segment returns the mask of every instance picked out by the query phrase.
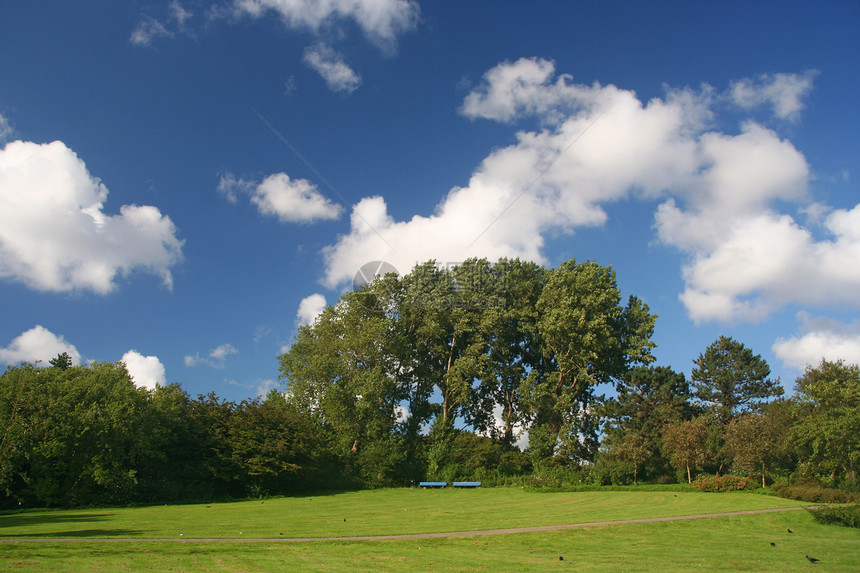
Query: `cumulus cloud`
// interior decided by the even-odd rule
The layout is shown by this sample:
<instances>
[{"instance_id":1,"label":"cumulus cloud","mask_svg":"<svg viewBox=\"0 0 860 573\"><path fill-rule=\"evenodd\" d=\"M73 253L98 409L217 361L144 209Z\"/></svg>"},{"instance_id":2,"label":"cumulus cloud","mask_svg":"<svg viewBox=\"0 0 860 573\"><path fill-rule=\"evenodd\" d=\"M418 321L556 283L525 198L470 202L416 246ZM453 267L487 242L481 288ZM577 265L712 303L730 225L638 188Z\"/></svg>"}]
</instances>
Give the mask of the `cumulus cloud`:
<instances>
[{"instance_id":1,"label":"cumulus cloud","mask_svg":"<svg viewBox=\"0 0 860 573\"><path fill-rule=\"evenodd\" d=\"M332 289L349 281L364 262L382 259L403 270L429 259L452 264L470 257L518 257L544 263L544 241L548 233L571 233L581 227L602 225L608 218L605 205L634 198L661 199L653 224L659 241L683 252L685 289L680 297L694 321L756 321L791 303L860 305L860 276L857 231L860 227L860 208L838 211L809 201L810 169L802 153L772 130L750 120L741 124L737 134L713 130L715 88L667 89L666 96L643 102L631 91L611 85L577 85L569 75L556 75L554 62L533 58L499 64L484 75L482 83L466 96L459 112L470 118L509 122L534 118L540 129L519 131L515 143L488 154L465 186L452 188L432 213L398 221L389 214L384 197L366 197L353 206L349 232L325 249L325 284ZM795 117L812 79L784 73L757 80L748 89L771 93L769 101L783 117ZM820 226L805 227L782 209L792 205L814 225L809 213L817 213Z\"/></svg>"},{"instance_id":2,"label":"cumulus cloud","mask_svg":"<svg viewBox=\"0 0 860 573\"><path fill-rule=\"evenodd\" d=\"M75 346L66 341L62 335L57 335L39 324L12 340L8 346L0 349L0 361L9 364L15 364L21 362L34 362L41 361L43 365L47 366L50 360L65 352L72 358L72 362L76 365L80 364L81 357Z\"/></svg>"},{"instance_id":3,"label":"cumulus cloud","mask_svg":"<svg viewBox=\"0 0 860 573\"><path fill-rule=\"evenodd\" d=\"M277 216L282 223L308 223L320 220L331 220L339 218L342 212L342 207L323 196L315 185L304 179L291 179L286 173L277 173L267 177L260 183L238 179L231 174L226 174L220 178L218 189L230 202L236 203L240 194L250 195L250 200L261 214Z\"/></svg>"},{"instance_id":4,"label":"cumulus cloud","mask_svg":"<svg viewBox=\"0 0 860 573\"><path fill-rule=\"evenodd\" d=\"M306 49L304 53L304 62L321 76L331 91L351 93L361 86L361 78L344 60L342 54L325 45L317 44Z\"/></svg>"},{"instance_id":5,"label":"cumulus cloud","mask_svg":"<svg viewBox=\"0 0 860 573\"><path fill-rule=\"evenodd\" d=\"M109 191L100 181L89 174L83 161L59 140L47 145L15 140L0 150L0 277L19 281L36 290L60 292L83 289L106 295L114 289L117 275L126 275L138 269L160 276L167 288L172 288L171 267L182 259L182 241L178 239L172 221L153 206L123 205L119 215L109 215L102 210Z\"/></svg>"},{"instance_id":6,"label":"cumulus cloud","mask_svg":"<svg viewBox=\"0 0 860 573\"><path fill-rule=\"evenodd\" d=\"M299 326L312 324L325 308L327 303L324 295L316 293L303 298L300 303L297 312L297 321Z\"/></svg>"},{"instance_id":7,"label":"cumulus cloud","mask_svg":"<svg viewBox=\"0 0 860 573\"><path fill-rule=\"evenodd\" d=\"M331 288L351 278L360 265L371 260L384 260L403 270L427 259L454 263L476 255L493 259L504 256L543 261L544 234L555 229L570 233L578 227L602 225L608 218L602 204L625 199L632 190L653 196L693 178L700 167L697 142L687 133L707 116L706 97L680 91L644 104L631 92L612 86L572 84L570 80L552 81L553 64L542 59L500 64L485 76L486 83L467 97L462 111L472 117L483 117L505 121L537 114L542 124L552 123L552 128L517 133L517 143L490 153L464 186L451 189L430 216L417 215L404 222L389 217L383 197L366 197L353 207L350 232L324 251L327 263L325 282ZM492 95L512 91L491 83L497 80L515 87L513 96Z\"/></svg>"},{"instance_id":8,"label":"cumulus cloud","mask_svg":"<svg viewBox=\"0 0 860 573\"><path fill-rule=\"evenodd\" d=\"M121 361L125 363L127 371L134 382L138 387L142 387L154 390L157 386L166 384L166 378L165 367L160 361L157 356L145 356L133 349L125 353L122 357Z\"/></svg>"},{"instance_id":9,"label":"cumulus cloud","mask_svg":"<svg viewBox=\"0 0 860 573\"><path fill-rule=\"evenodd\" d=\"M838 305L860 305L860 269L857 264L860 257L860 205L851 210L835 210L826 219L823 226L829 237L817 241L810 229L802 227L791 216L769 213L737 218L718 244L696 256L684 269L686 289L681 298L695 321L732 320L759 321L778 309L793 303L821 306ZM694 215L687 224L694 224L698 217Z\"/></svg>"},{"instance_id":10,"label":"cumulus cloud","mask_svg":"<svg viewBox=\"0 0 860 573\"><path fill-rule=\"evenodd\" d=\"M860 364L860 322L856 321L848 324L822 317L813 317L807 312L798 313L798 319L801 324L800 334L789 338L778 338L773 347L773 351L785 364L801 371L808 366L817 366L823 358L832 362L841 359L848 363Z\"/></svg>"},{"instance_id":11,"label":"cumulus cloud","mask_svg":"<svg viewBox=\"0 0 860 573\"><path fill-rule=\"evenodd\" d=\"M805 106L804 100L812 90L814 78L818 72L810 70L802 74L790 74L782 73L761 75L753 79L744 79L732 82L729 92L729 98L737 105L747 110L763 105L769 105L778 118L796 122Z\"/></svg>"},{"instance_id":12,"label":"cumulus cloud","mask_svg":"<svg viewBox=\"0 0 860 573\"><path fill-rule=\"evenodd\" d=\"M186 366L191 367L201 364L208 366L215 369L224 369L227 357L231 355L238 354L238 350L230 344L222 344L209 352L207 355L201 355L199 352L192 356L190 355L185 356L184 361Z\"/></svg>"}]
</instances>

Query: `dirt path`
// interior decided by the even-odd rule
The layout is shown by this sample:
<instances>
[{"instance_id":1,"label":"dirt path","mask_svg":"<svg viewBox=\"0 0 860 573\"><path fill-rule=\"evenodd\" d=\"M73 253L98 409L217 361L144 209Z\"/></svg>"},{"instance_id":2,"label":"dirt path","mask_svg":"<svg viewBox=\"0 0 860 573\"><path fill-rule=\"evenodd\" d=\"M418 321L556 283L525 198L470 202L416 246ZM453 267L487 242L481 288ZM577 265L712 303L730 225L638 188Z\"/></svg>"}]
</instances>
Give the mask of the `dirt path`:
<instances>
[{"instance_id":1,"label":"dirt path","mask_svg":"<svg viewBox=\"0 0 860 573\"><path fill-rule=\"evenodd\" d=\"M22 542L55 543L130 542L134 543L145 542L217 543L262 543L285 542L292 543L322 541L370 541L427 539L510 534L574 529L616 525L663 522L770 513L805 509L809 507L780 508L705 514L648 518L555 525L483 530L433 533L361 536L295 538L132 538L128 537L122 538L0 538L0 543Z\"/></svg>"}]
</instances>

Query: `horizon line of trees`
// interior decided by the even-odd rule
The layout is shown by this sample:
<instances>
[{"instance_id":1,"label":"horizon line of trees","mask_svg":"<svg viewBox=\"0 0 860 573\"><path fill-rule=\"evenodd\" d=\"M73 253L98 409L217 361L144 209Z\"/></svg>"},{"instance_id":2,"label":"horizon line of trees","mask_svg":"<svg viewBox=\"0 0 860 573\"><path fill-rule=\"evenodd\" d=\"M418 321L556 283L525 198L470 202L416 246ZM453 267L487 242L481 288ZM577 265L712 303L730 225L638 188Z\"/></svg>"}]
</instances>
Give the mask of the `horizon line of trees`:
<instances>
[{"instance_id":1,"label":"horizon line of trees","mask_svg":"<svg viewBox=\"0 0 860 573\"><path fill-rule=\"evenodd\" d=\"M278 357L284 390L236 404L211 394L192 398L176 383L151 390L136 388L122 362L74 366L66 354L51 360L49 368L23 363L0 374L0 507L58 506L223 499L311 490L408 485L426 479L484 481L488 483L546 483L581 480L589 483L690 482L700 472L774 477L809 476L833 486L856 489L860 444L860 372L856 365L823 361L797 378L795 395L787 400L765 361L741 343L722 336L695 359L690 380L668 367L653 367L651 338L656 317L636 296L623 305L612 267L568 261L553 270L522 261L473 259L453 268L440 268L431 261L402 277L388 275L344 296L309 325L300 328L290 349ZM525 451L515 445L518 430L529 432ZM598 387L615 389L611 397L596 395Z\"/></svg>"}]
</instances>

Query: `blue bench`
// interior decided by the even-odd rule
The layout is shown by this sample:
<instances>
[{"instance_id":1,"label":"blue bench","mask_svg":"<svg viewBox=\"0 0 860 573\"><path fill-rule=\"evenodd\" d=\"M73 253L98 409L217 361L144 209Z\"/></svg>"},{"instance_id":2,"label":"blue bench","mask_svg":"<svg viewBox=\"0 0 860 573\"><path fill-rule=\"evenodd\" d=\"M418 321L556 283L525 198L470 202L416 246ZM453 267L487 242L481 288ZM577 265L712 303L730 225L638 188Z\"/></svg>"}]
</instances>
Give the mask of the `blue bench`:
<instances>
[{"instance_id":1,"label":"blue bench","mask_svg":"<svg viewBox=\"0 0 860 573\"><path fill-rule=\"evenodd\" d=\"M419 486L423 488L443 488L447 487L447 482L419 482Z\"/></svg>"},{"instance_id":2,"label":"blue bench","mask_svg":"<svg viewBox=\"0 0 860 573\"><path fill-rule=\"evenodd\" d=\"M453 487L458 488L476 488L481 486L481 482L453 482Z\"/></svg>"}]
</instances>

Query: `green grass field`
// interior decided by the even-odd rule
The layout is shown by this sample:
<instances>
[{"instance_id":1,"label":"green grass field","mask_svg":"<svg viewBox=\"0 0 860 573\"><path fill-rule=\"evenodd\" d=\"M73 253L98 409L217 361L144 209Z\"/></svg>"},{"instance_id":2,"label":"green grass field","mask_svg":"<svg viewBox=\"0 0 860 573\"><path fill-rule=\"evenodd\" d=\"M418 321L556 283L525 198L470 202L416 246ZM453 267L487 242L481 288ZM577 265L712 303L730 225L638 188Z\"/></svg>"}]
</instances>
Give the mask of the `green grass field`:
<instances>
[{"instance_id":1,"label":"green grass field","mask_svg":"<svg viewBox=\"0 0 860 573\"><path fill-rule=\"evenodd\" d=\"M79 542L9 542L0 544L0 569L31 571L122 571L146 569L160 571L328 571L336 568L354 571L551 571L555 570L644 571L681 569L791 571L814 567L821 571L860 571L860 530L817 524L806 511L797 511L667 522L614 525L534 533L386 541L327 541L231 543L178 542L183 539L334 537L483 530L727 512L797 506L799 502L745 493L714 494L691 491L621 491L537 493L515 488L473 490L381 490L232 503L63 511L40 511L0 515L0 538L72 538ZM177 538L177 542L135 542L134 538ZM806 553L822 560L814 566L805 560ZM113 541L83 541L94 538L109 538Z\"/></svg>"}]
</instances>

